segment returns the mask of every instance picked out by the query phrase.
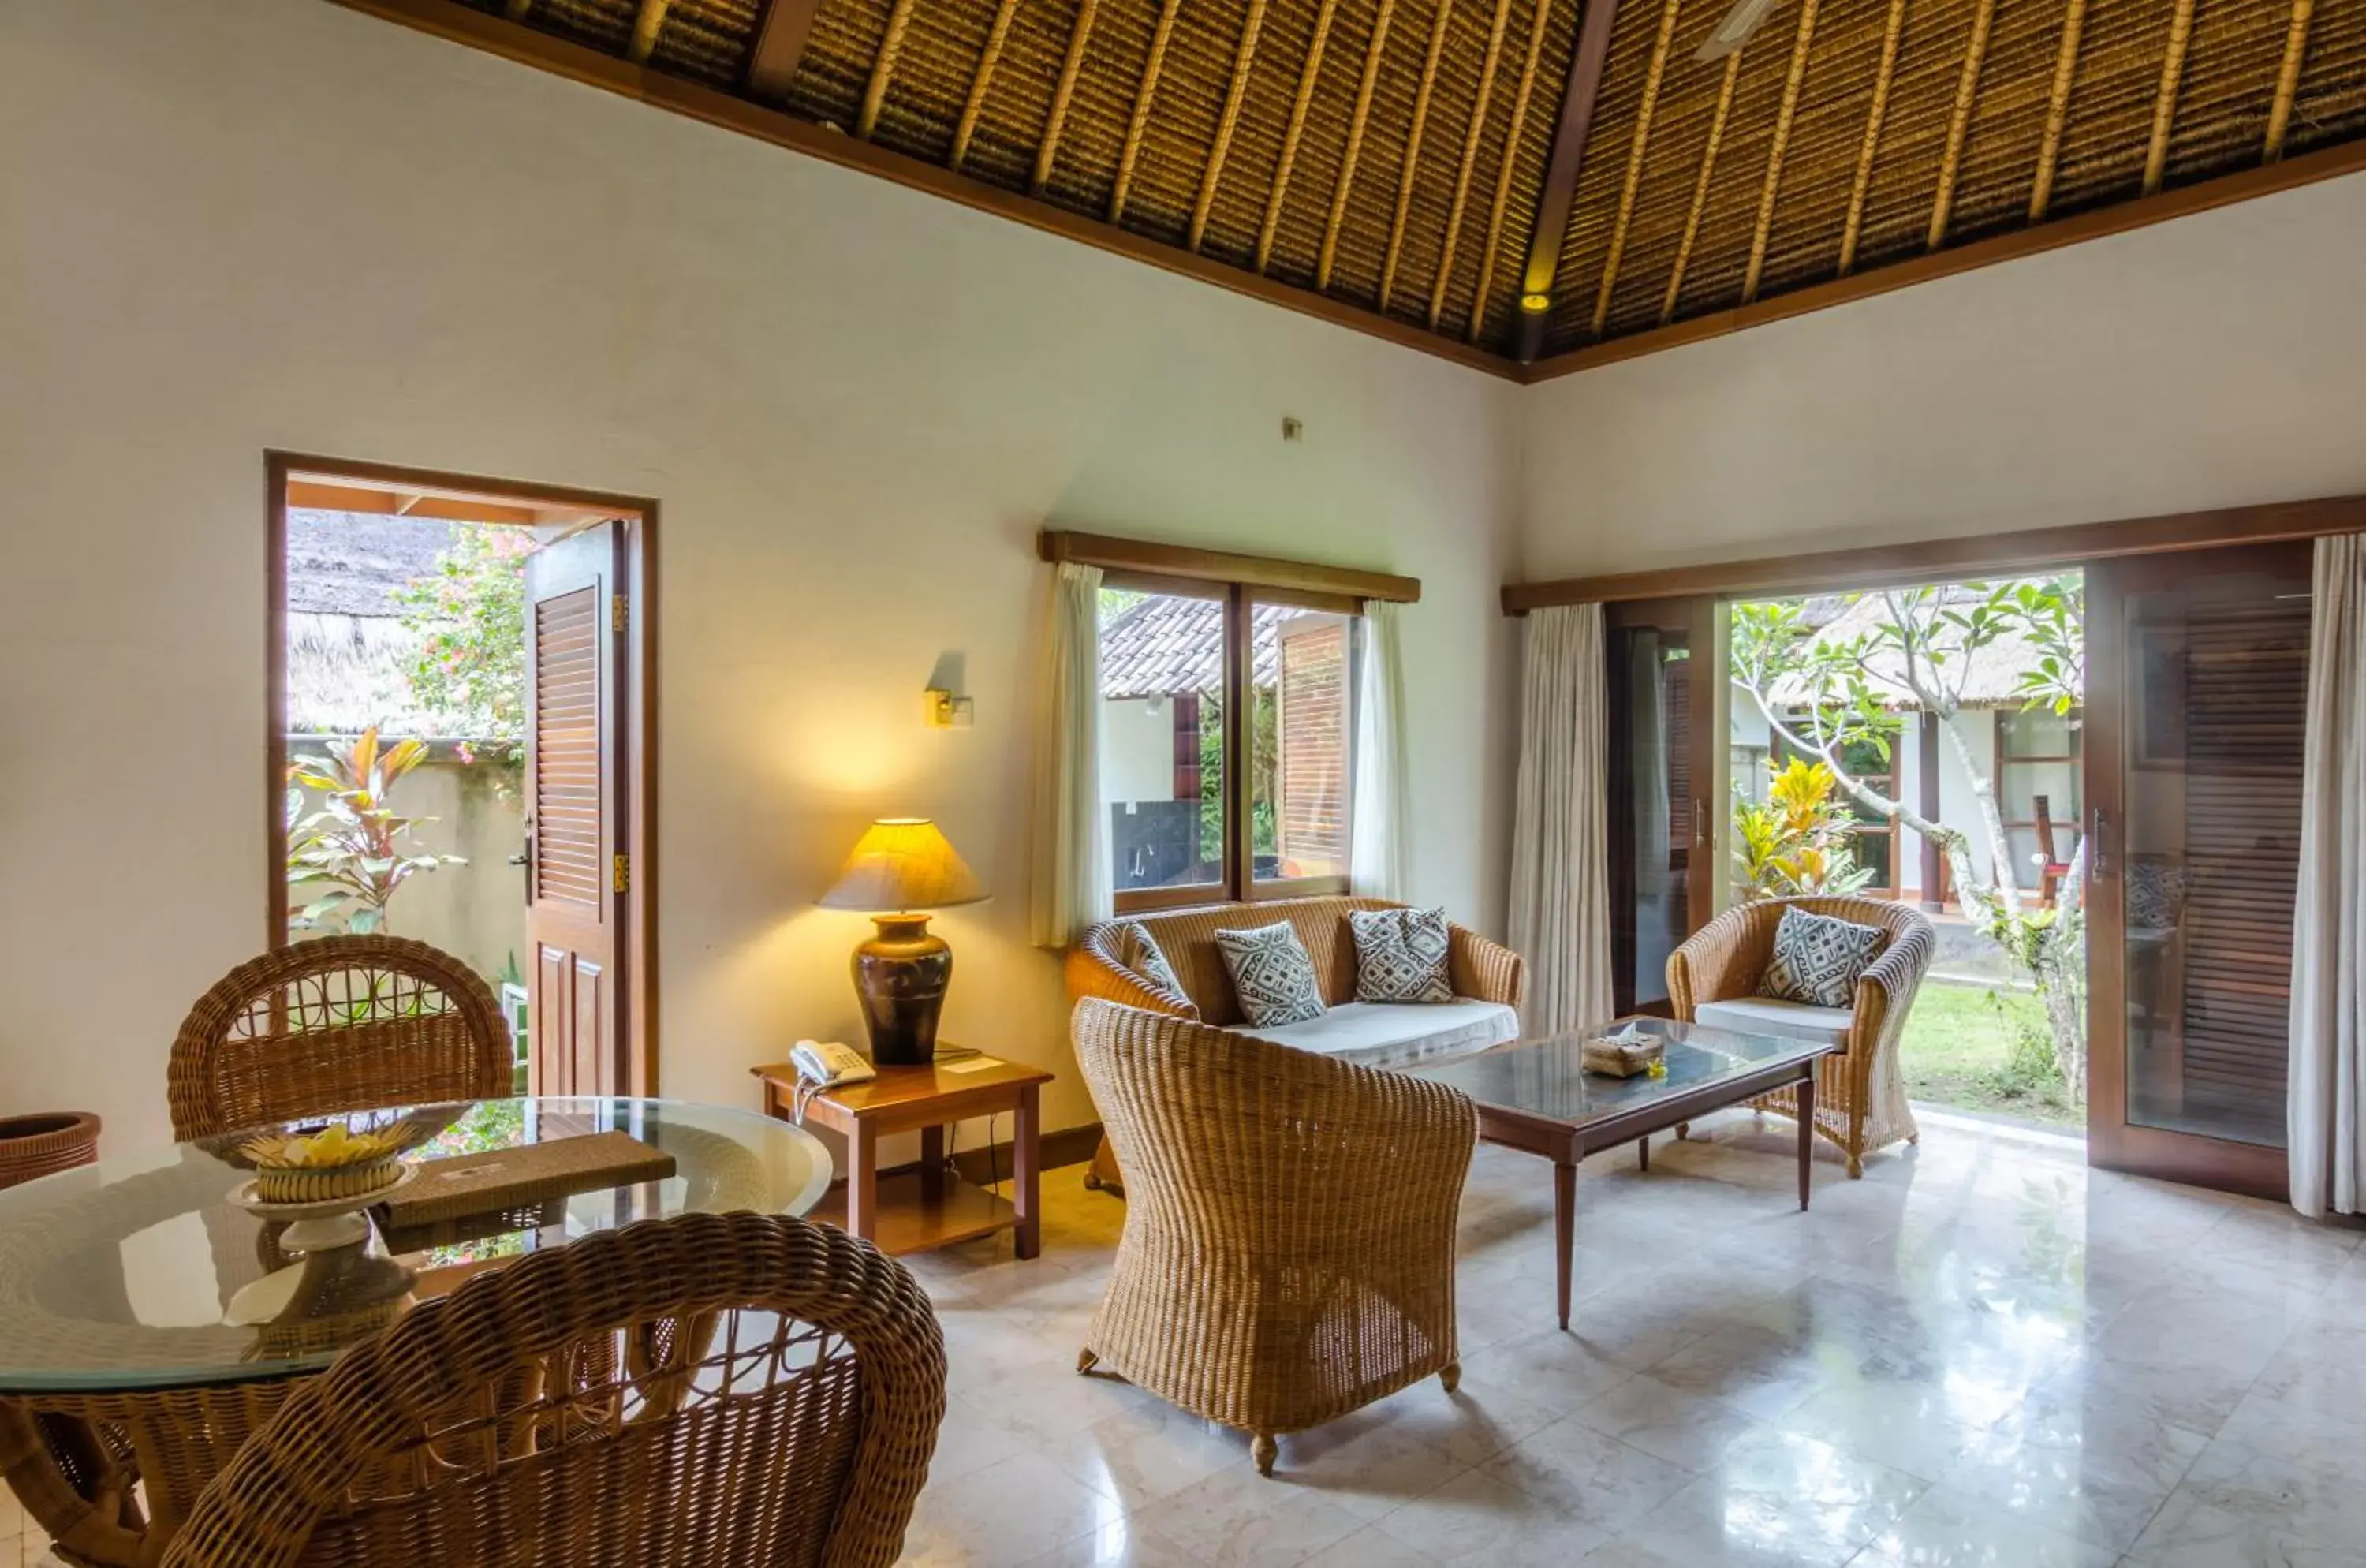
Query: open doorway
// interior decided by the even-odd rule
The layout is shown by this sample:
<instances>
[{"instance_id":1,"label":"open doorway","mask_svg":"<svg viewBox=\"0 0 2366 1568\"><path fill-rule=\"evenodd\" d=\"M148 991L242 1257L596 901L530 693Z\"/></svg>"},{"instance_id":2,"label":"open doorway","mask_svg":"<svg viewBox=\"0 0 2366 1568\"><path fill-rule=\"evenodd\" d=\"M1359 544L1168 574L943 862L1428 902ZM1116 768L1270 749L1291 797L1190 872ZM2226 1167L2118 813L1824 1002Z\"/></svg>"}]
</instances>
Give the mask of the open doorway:
<instances>
[{"instance_id":1,"label":"open doorway","mask_svg":"<svg viewBox=\"0 0 2366 1568\"><path fill-rule=\"evenodd\" d=\"M1730 873L1735 898L1828 892L1914 904L1933 922L1937 949L1899 1043L1899 1066L1914 1100L2082 1132L2087 1051L2084 942L2087 866L2082 849L2086 648L2083 574L2076 569L2033 577L1736 602L1729 606Z\"/></svg>"},{"instance_id":2,"label":"open doorway","mask_svg":"<svg viewBox=\"0 0 2366 1568\"><path fill-rule=\"evenodd\" d=\"M457 956L483 976L511 1018L519 1089L546 1094L656 1093L649 730L654 642L649 589L655 503L634 498L275 453L269 456L268 903L272 943L341 931L411 937Z\"/></svg>"}]
</instances>

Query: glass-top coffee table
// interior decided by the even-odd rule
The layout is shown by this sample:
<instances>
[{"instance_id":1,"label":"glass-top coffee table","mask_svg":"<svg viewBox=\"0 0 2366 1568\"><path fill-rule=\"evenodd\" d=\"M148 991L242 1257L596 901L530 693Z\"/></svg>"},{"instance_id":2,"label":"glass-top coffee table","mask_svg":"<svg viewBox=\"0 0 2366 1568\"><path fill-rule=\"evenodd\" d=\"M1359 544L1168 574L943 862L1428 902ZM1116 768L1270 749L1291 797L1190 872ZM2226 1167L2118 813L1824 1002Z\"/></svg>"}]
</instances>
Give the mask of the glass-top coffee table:
<instances>
[{"instance_id":1,"label":"glass-top coffee table","mask_svg":"<svg viewBox=\"0 0 2366 1568\"><path fill-rule=\"evenodd\" d=\"M1634 1141L1648 1169L1650 1135L1773 1091L1790 1089L1797 1093L1799 1207L1809 1206L1816 1066L1823 1057L1844 1049L1842 1044L1752 1035L1661 1019L1640 1018L1562 1034L1527 1039L1472 1055L1399 1069L1459 1089L1476 1103L1482 1139L1545 1156L1554 1162L1559 1326L1566 1330L1571 1316L1576 1166L1591 1154ZM1620 1078L1587 1073L1581 1065L1583 1042L1630 1024L1665 1041L1665 1075Z\"/></svg>"}]
</instances>

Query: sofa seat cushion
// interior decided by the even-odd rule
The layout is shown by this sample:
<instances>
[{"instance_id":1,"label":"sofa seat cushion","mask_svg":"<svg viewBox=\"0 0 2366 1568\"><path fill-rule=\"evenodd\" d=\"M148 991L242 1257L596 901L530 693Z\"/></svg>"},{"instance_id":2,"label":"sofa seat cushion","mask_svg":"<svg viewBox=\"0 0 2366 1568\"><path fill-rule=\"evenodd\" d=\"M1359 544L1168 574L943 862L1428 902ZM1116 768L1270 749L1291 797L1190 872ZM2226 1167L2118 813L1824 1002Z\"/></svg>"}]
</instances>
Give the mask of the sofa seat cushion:
<instances>
[{"instance_id":1,"label":"sofa seat cushion","mask_svg":"<svg viewBox=\"0 0 2366 1568\"><path fill-rule=\"evenodd\" d=\"M1738 1032L1840 1044L1845 1043L1854 1018L1850 1009L1822 1007L1758 997L1699 1003L1695 1010L1696 1022Z\"/></svg>"},{"instance_id":2,"label":"sofa seat cushion","mask_svg":"<svg viewBox=\"0 0 2366 1568\"><path fill-rule=\"evenodd\" d=\"M1306 1021L1268 1028L1240 1027L1240 1033L1361 1066L1392 1067L1432 1057L1482 1049L1517 1039L1520 1028L1515 1010L1502 1004L1466 998L1445 1003L1342 1003Z\"/></svg>"}]
</instances>

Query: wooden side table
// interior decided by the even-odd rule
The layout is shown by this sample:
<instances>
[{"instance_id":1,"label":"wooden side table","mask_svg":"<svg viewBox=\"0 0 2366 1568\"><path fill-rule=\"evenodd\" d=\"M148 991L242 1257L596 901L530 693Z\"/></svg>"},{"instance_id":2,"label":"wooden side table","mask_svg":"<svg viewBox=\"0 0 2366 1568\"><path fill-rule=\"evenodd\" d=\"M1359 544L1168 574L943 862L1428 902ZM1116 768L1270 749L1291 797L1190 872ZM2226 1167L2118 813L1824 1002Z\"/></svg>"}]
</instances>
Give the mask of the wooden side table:
<instances>
[{"instance_id":1,"label":"wooden side table","mask_svg":"<svg viewBox=\"0 0 2366 1568\"><path fill-rule=\"evenodd\" d=\"M1041 1250L1039 1090L1054 1074L986 1055L925 1066L881 1067L876 1079L824 1089L806 1104L806 1117L843 1135L850 1161L842 1205L835 1193L813 1213L897 1256L1011 1229L1018 1258L1033 1258ZM1013 1116L1013 1201L960 1178L945 1167L945 1127L961 1120L1008 1112ZM794 1119L800 1079L794 1066L784 1062L750 1069L762 1084L766 1113L785 1120ZM876 1144L883 1135L916 1130L922 1135L919 1169L880 1179L876 1165Z\"/></svg>"}]
</instances>

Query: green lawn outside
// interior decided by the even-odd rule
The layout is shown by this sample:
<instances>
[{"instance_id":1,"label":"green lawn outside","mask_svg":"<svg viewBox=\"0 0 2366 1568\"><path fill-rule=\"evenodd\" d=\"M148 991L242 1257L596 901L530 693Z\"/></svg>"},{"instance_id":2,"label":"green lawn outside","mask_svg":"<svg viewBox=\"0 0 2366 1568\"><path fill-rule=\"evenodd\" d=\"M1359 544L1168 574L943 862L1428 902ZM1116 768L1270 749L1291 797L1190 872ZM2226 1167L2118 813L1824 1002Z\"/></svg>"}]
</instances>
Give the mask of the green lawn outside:
<instances>
[{"instance_id":1,"label":"green lawn outside","mask_svg":"<svg viewBox=\"0 0 2366 1568\"><path fill-rule=\"evenodd\" d=\"M1900 1059L1911 1098L1971 1111L2016 1116L2054 1124L2084 1128L2084 1108L2071 1104L2054 1065L2044 1009L2035 997L2027 992L1932 980L1922 986L1901 1039Z\"/></svg>"}]
</instances>

